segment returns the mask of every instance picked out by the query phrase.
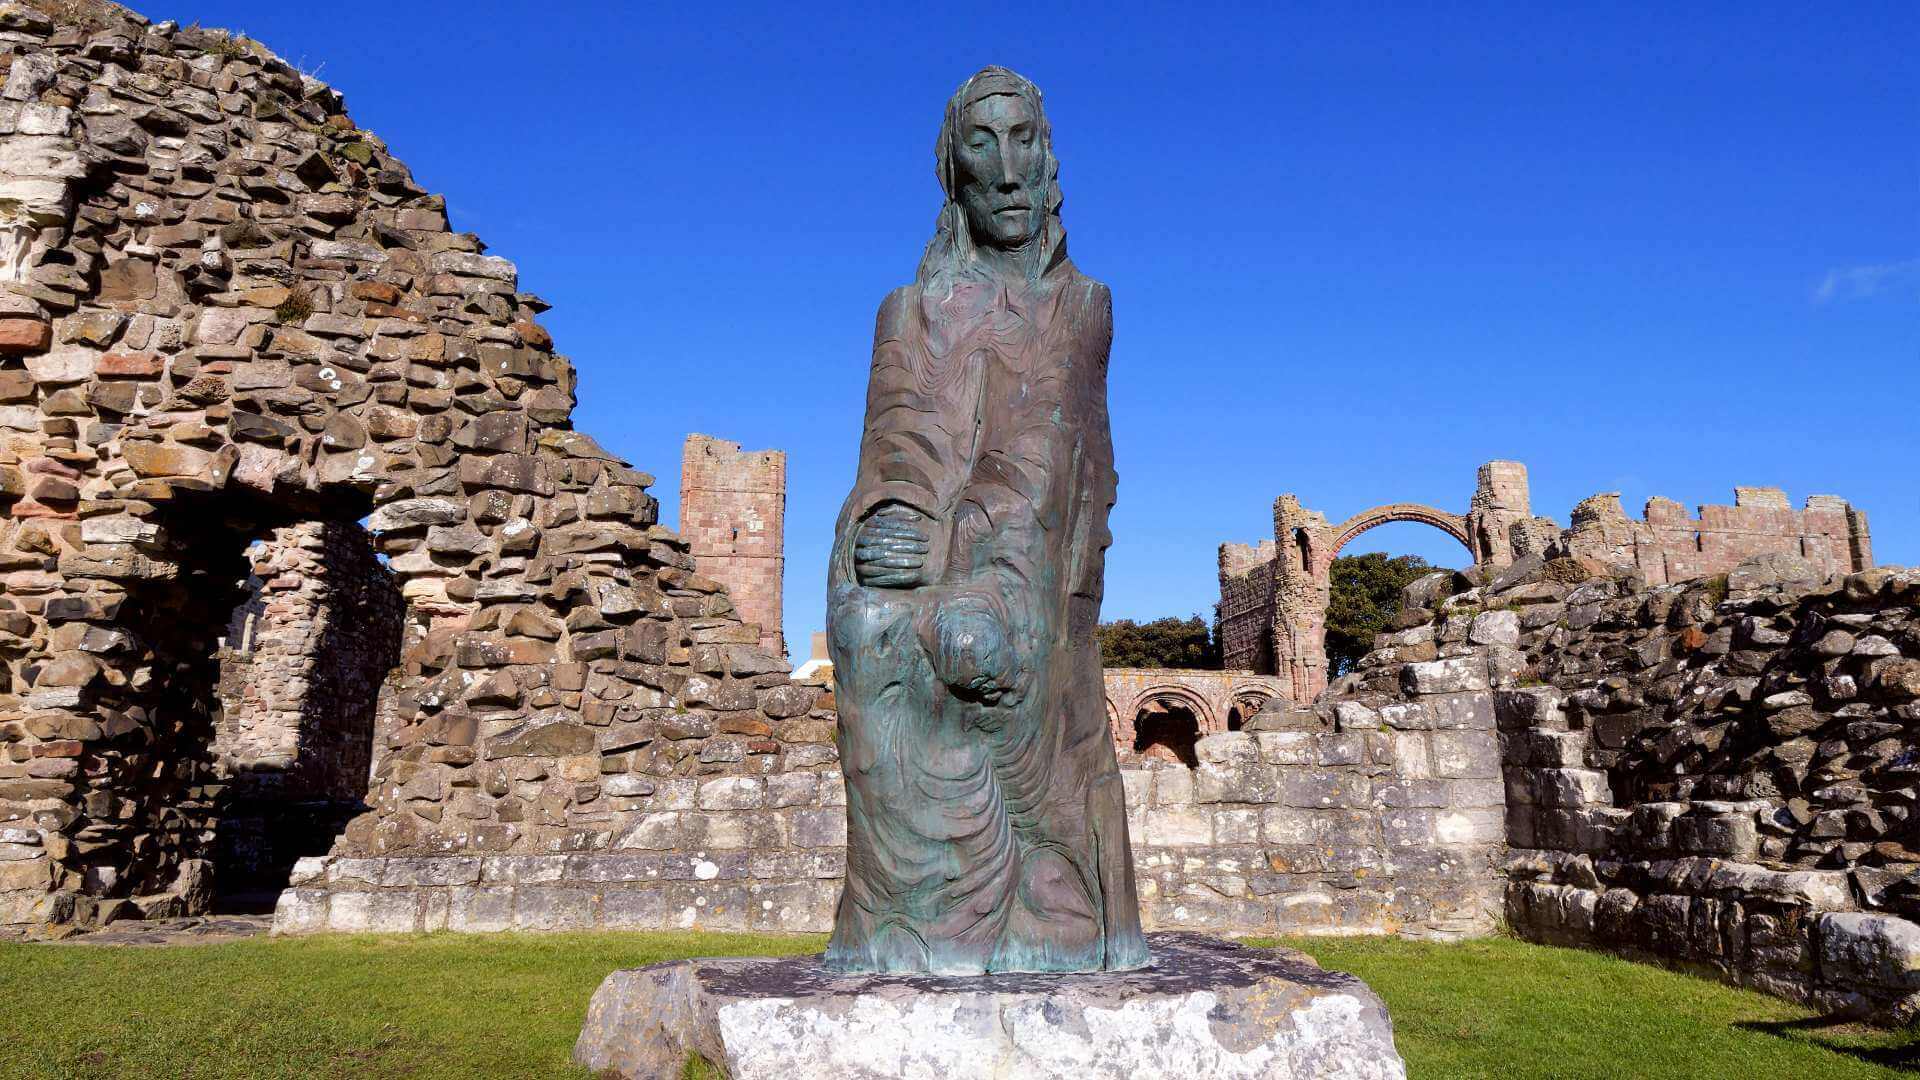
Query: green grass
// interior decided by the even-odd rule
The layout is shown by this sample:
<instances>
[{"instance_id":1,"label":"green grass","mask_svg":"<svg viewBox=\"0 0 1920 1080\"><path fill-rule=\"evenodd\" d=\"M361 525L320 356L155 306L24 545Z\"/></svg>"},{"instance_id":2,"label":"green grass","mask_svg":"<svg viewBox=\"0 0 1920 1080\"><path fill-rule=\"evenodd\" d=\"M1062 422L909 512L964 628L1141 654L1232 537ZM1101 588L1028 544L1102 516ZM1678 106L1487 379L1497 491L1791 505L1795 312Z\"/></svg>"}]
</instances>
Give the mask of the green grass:
<instances>
[{"instance_id":1,"label":"green grass","mask_svg":"<svg viewBox=\"0 0 1920 1080\"><path fill-rule=\"evenodd\" d=\"M99 947L68 945L0 945L0 1077L45 1078L366 1078L588 1077L568 1063L591 993L611 970L693 955L805 953L823 948L822 937L660 934L440 935L419 936L332 936L163 947Z\"/></svg>"},{"instance_id":2,"label":"green grass","mask_svg":"<svg viewBox=\"0 0 1920 1080\"><path fill-rule=\"evenodd\" d=\"M1350 972L1368 982L1387 1003L1411 1078L1522 1077L1705 1080L1913 1077L1920 1065L1920 1035L1825 1022L1808 1010L1781 1000L1655 966L1591 952L1536 945L1504 937L1445 945L1380 938L1321 938L1281 942L1307 952L1327 967Z\"/></svg>"},{"instance_id":3,"label":"green grass","mask_svg":"<svg viewBox=\"0 0 1920 1080\"><path fill-rule=\"evenodd\" d=\"M534 936L343 936L160 948L0 944L0 1077L586 1077L567 1063L589 997L610 970L689 955L804 953L821 948L820 937L658 934L575 934ZM1647 965L1500 938L1449 946L1382 939L1312 939L1287 942L1367 980L1389 1002L1399 1045L1415 1077L1792 1078L1910 1077L1920 1058L1919 1036L1821 1024L1791 1004ZM690 1066L688 1076L715 1075Z\"/></svg>"}]
</instances>

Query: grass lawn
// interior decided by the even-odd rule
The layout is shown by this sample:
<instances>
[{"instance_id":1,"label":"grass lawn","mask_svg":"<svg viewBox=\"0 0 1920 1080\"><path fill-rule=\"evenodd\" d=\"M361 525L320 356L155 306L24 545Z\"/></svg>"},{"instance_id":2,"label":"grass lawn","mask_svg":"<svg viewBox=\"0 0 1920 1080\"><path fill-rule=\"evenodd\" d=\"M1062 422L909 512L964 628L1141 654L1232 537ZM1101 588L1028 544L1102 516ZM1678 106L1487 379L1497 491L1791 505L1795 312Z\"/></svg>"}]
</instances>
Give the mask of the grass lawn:
<instances>
[{"instance_id":1,"label":"grass lawn","mask_svg":"<svg viewBox=\"0 0 1920 1080\"><path fill-rule=\"evenodd\" d=\"M159 948L0 944L0 1077L585 1077L567 1062L589 995L609 970L690 955L801 953L820 949L821 938L736 935L581 934L573 935L337 936ZM1294 940L1326 965L1363 976L1388 1001L1412 1077L1566 1077L1831 1078L1908 1076L1920 1063L1920 1038L1820 1024L1792 1005L1684 975L1588 953L1497 939L1457 945L1433 945L1384 939Z\"/></svg>"}]
</instances>

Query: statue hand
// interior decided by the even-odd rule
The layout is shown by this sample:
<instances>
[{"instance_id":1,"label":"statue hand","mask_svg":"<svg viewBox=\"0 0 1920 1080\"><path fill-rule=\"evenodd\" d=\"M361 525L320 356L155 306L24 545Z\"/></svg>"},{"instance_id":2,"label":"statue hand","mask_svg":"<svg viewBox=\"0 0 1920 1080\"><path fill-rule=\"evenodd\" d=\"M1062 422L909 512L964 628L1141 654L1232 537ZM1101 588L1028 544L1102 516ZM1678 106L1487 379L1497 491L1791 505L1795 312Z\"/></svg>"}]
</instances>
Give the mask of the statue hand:
<instances>
[{"instance_id":1,"label":"statue hand","mask_svg":"<svg viewBox=\"0 0 1920 1080\"><path fill-rule=\"evenodd\" d=\"M933 662L939 679L960 697L990 704L1016 704L1022 696L1017 685L1017 661L998 611L986 597L962 594L942 602L934 616Z\"/></svg>"},{"instance_id":2,"label":"statue hand","mask_svg":"<svg viewBox=\"0 0 1920 1080\"><path fill-rule=\"evenodd\" d=\"M910 588L923 582L928 545L927 517L919 511L900 503L889 503L870 515L857 530L854 542L854 566L856 579L861 585L880 588Z\"/></svg>"}]
</instances>

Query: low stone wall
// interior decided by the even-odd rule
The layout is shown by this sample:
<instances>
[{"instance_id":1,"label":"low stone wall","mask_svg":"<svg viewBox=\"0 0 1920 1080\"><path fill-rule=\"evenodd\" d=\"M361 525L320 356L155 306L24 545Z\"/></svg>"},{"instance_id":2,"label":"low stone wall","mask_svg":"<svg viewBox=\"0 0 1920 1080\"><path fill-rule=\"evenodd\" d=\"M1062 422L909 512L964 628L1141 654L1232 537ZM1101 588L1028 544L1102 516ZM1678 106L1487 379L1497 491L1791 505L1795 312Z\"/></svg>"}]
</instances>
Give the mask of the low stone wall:
<instances>
[{"instance_id":1,"label":"low stone wall","mask_svg":"<svg viewBox=\"0 0 1920 1080\"><path fill-rule=\"evenodd\" d=\"M1168 763L1123 770L1144 922L1151 928L1251 934L1341 934L1396 933L1422 937L1474 935L1491 931L1499 904L1504 812L1491 698L1462 693L1376 710L1349 701L1332 707L1261 713L1254 726L1278 723L1314 726L1228 733L1201 739L1196 770Z\"/></svg>"},{"instance_id":2,"label":"low stone wall","mask_svg":"<svg viewBox=\"0 0 1920 1080\"><path fill-rule=\"evenodd\" d=\"M1460 693L1374 711L1356 704L1263 715L1265 724L1294 728L1226 733L1200 740L1198 769L1168 763L1123 770L1144 920L1149 929L1195 929L1238 934L1389 933L1444 937L1488 931L1498 908L1503 809L1491 697ZM845 863L844 785L837 767L759 777L605 778L610 795L633 800L633 822L601 849L549 854L361 858L340 856L303 860L275 915L277 932L426 930L685 929L824 932L830 928Z\"/></svg>"},{"instance_id":3,"label":"low stone wall","mask_svg":"<svg viewBox=\"0 0 1920 1080\"><path fill-rule=\"evenodd\" d=\"M823 932L829 929L845 866L845 787L837 767L759 777L726 776L652 779L614 775L603 782L633 804L630 823L599 849L543 854L362 857L332 856L302 860L276 910L275 932L424 930L685 929Z\"/></svg>"}]
</instances>

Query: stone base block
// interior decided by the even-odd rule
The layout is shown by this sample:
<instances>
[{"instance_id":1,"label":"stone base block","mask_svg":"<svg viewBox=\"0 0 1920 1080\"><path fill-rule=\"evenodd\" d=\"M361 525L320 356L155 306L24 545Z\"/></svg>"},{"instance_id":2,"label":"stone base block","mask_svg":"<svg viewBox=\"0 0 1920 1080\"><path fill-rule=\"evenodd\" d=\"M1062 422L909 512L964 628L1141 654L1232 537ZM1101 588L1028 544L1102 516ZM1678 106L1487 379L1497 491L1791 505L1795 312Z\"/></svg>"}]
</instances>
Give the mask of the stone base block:
<instances>
[{"instance_id":1,"label":"stone base block","mask_svg":"<svg viewBox=\"0 0 1920 1080\"><path fill-rule=\"evenodd\" d=\"M824 971L818 957L697 959L613 972L595 993L573 1059L598 1074L636 1080L678 1078L689 1054L699 1054L738 1080L1042 1078L1136 1078L1404 1080L1406 1068L1395 1050L1389 1018L1383 1003L1357 977L1326 971L1298 952L1248 948L1193 933L1150 934L1152 967L1130 972L968 977L837 975Z\"/></svg>"}]
</instances>

